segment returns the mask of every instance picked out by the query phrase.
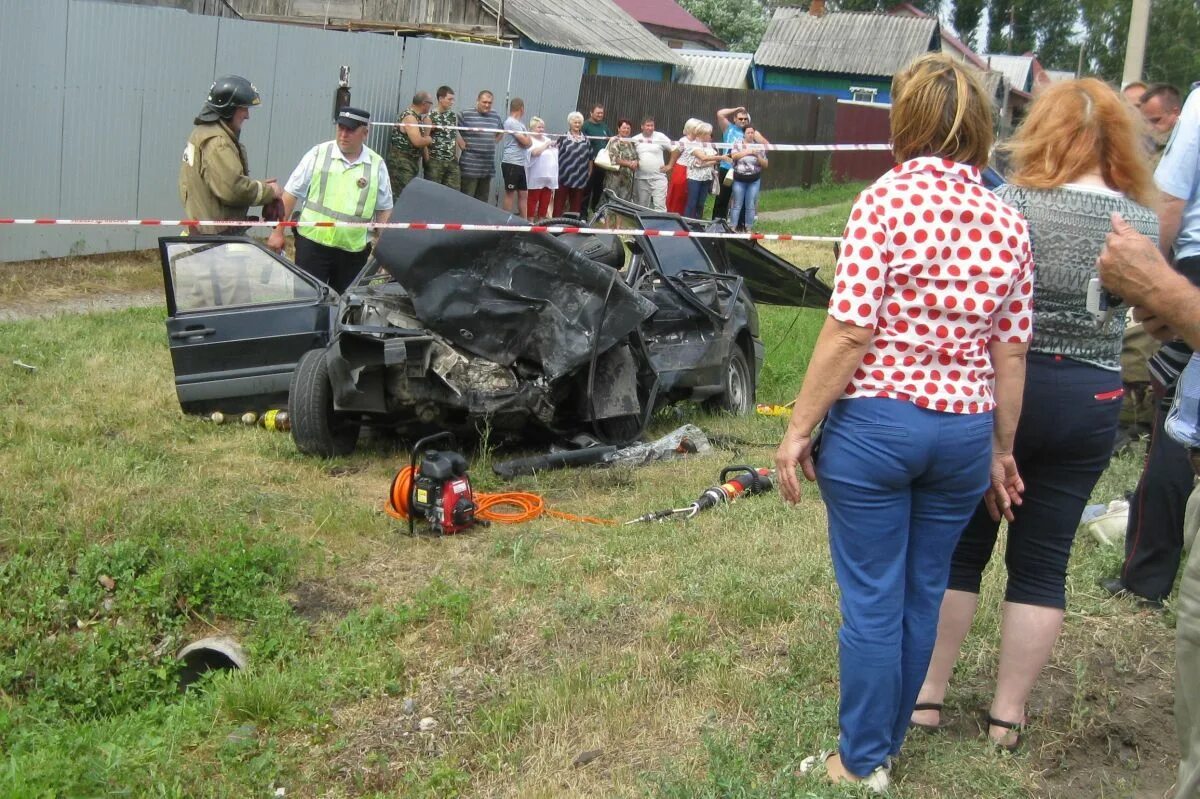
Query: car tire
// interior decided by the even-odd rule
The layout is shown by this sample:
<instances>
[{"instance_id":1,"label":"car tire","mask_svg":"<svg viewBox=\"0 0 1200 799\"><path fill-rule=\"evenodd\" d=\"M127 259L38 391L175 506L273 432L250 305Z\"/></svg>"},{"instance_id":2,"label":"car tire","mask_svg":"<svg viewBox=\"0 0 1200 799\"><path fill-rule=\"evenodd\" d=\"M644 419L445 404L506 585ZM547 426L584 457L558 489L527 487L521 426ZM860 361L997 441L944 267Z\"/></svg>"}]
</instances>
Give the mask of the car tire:
<instances>
[{"instance_id":1,"label":"car tire","mask_svg":"<svg viewBox=\"0 0 1200 799\"><path fill-rule=\"evenodd\" d=\"M333 389L329 378L325 349L314 349L304 354L295 368L289 390L289 411L291 418L293 439L298 449L306 454L328 457L347 455L355 450L361 426L360 421L343 418L333 407Z\"/></svg>"},{"instance_id":2,"label":"car tire","mask_svg":"<svg viewBox=\"0 0 1200 799\"><path fill-rule=\"evenodd\" d=\"M722 391L704 402L705 407L711 411L724 412L736 415L744 415L750 413L754 408L756 389L755 377L742 346L734 345L724 369L722 379Z\"/></svg>"},{"instance_id":3,"label":"car tire","mask_svg":"<svg viewBox=\"0 0 1200 799\"><path fill-rule=\"evenodd\" d=\"M610 445L623 446L630 444L637 440L642 431L642 420L640 416L633 414L595 420L595 432L602 443Z\"/></svg>"}]
</instances>

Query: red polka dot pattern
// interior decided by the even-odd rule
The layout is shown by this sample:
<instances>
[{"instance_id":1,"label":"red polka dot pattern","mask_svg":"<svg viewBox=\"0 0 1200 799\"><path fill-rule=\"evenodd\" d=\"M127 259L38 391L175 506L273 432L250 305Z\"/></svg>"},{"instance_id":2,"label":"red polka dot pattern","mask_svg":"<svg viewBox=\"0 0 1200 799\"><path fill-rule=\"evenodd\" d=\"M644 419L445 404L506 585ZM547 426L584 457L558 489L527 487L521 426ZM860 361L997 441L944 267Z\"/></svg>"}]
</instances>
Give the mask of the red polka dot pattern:
<instances>
[{"instance_id":1,"label":"red polka dot pattern","mask_svg":"<svg viewBox=\"0 0 1200 799\"><path fill-rule=\"evenodd\" d=\"M916 158L897 166L858 196L844 234L829 312L837 321L875 329L869 349L845 390L844 397L883 397L908 400L922 407L954 413L983 413L995 407L991 387L993 372L987 346L993 341L1019 343L1031 340L1033 264L1025 219L981 185L977 168L936 158Z\"/></svg>"}]
</instances>

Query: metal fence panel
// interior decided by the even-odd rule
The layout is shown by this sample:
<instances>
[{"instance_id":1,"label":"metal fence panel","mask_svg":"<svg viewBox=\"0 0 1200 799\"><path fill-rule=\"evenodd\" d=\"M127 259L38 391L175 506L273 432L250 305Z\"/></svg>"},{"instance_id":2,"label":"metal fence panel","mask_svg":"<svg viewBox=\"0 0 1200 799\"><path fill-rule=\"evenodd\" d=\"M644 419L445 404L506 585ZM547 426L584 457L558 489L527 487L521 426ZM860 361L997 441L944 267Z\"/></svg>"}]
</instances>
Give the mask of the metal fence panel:
<instances>
[{"instance_id":1,"label":"metal fence panel","mask_svg":"<svg viewBox=\"0 0 1200 799\"><path fill-rule=\"evenodd\" d=\"M751 111L753 124L771 141L781 143L834 143L833 126L836 110L836 98L796 93L733 89L673 84L665 94L661 84L634 79L587 75L581 81L578 99L580 107L600 103L606 107L606 122L614 132L618 118L629 118L637 133L644 116L655 116L656 129L675 139L681 137L683 125L689 118L696 117L714 125L714 140L721 140L715 112L720 109L744 106ZM822 179L829 158L823 154L781 151L772 155L763 179L765 187L807 186Z\"/></svg>"},{"instance_id":2,"label":"metal fence panel","mask_svg":"<svg viewBox=\"0 0 1200 799\"><path fill-rule=\"evenodd\" d=\"M177 9L76 0L0 0L0 75L0 99L13 122L5 126L5 148L0 149L0 216L172 218L182 215L177 189L180 153L213 78L232 73L247 76L261 92L264 105L253 110L243 132L253 176L285 180L308 148L333 136L331 113L339 66L350 65L353 104L369 110L376 121L393 120L418 86L432 91L445 82L459 92L459 108L472 106L479 89L495 91L498 113L510 90L526 98L531 112L546 117L550 130L562 130L567 112L575 108L584 61L578 58L462 43L321 30L190 14ZM0 228L0 262L152 247L161 229L85 227L41 228ZM369 146L385 153L388 128L373 130Z\"/></svg>"},{"instance_id":3,"label":"metal fence panel","mask_svg":"<svg viewBox=\"0 0 1200 799\"><path fill-rule=\"evenodd\" d=\"M141 72L138 88L141 99L137 200L133 215L139 218L172 218L181 214L177 179L183 149L196 115L201 109L207 89L216 76L215 56L218 32L218 19L174 11L163 15L155 33L139 44ZM135 245L141 249L155 246L161 230L148 229L137 233Z\"/></svg>"},{"instance_id":4,"label":"metal fence panel","mask_svg":"<svg viewBox=\"0 0 1200 799\"><path fill-rule=\"evenodd\" d=\"M63 111L68 0L46 0L37 4L20 0L0 0L0 76L0 106L8 123L4 125L4 144L0 151L0 215L22 217L51 213L60 206ZM44 252L66 253L76 232L44 228L0 229L0 260L36 259Z\"/></svg>"}]
</instances>

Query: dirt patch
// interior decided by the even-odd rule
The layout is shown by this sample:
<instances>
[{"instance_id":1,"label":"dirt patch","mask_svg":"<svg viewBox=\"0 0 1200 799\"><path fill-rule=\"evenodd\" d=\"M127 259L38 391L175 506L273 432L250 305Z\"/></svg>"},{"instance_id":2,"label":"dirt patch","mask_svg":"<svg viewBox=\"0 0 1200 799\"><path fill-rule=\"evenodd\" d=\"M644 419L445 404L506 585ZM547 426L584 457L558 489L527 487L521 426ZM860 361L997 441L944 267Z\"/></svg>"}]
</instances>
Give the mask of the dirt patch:
<instances>
[{"instance_id":1,"label":"dirt patch","mask_svg":"<svg viewBox=\"0 0 1200 799\"><path fill-rule=\"evenodd\" d=\"M788 221L793 221L825 213L836 208L845 207L845 202L806 208L793 208L770 211L762 211L757 214L757 220Z\"/></svg>"},{"instance_id":2,"label":"dirt patch","mask_svg":"<svg viewBox=\"0 0 1200 799\"><path fill-rule=\"evenodd\" d=\"M63 315L108 312L134 307L147 307L164 304L163 291L148 291L113 293L49 300L41 298L28 300L9 298L0 309L0 322L10 322L34 319L45 319Z\"/></svg>"},{"instance_id":3,"label":"dirt patch","mask_svg":"<svg viewBox=\"0 0 1200 799\"><path fill-rule=\"evenodd\" d=\"M294 613L310 622L316 622L327 616L343 617L360 604L351 597L321 582L302 582L295 586L286 597Z\"/></svg>"}]
</instances>

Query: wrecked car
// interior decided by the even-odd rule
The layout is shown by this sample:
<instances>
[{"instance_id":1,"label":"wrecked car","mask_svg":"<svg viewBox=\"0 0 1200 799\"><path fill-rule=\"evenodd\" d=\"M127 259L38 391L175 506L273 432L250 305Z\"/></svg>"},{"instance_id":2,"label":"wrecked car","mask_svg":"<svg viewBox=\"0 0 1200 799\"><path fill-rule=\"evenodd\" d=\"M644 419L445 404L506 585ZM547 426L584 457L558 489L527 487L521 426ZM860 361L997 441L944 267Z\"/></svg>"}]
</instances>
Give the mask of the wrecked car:
<instances>
[{"instance_id":1,"label":"wrecked car","mask_svg":"<svg viewBox=\"0 0 1200 799\"><path fill-rule=\"evenodd\" d=\"M332 457L353 451L363 424L415 435L436 429L471 430L486 424L494 435L565 437L586 432L607 443L625 444L638 438L655 408L692 399L734 413L751 412L764 355L755 301L823 309L831 296L829 286L751 241L739 240L491 231L385 229L361 274L342 296L254 239L236 236L163 237L159 244L169 313L166 323L177 393L185 413L238 412L289 407L296 446L306 453ZM502 225L527 223L491 206L436 184L417 179L398 198L391 220ZM609 197L588 225L619 230L729 230L724 221L704 222L650 210Z\"/></svg>"}]
</instances>

